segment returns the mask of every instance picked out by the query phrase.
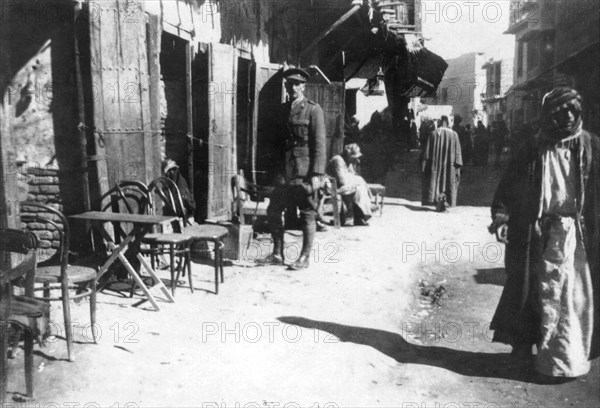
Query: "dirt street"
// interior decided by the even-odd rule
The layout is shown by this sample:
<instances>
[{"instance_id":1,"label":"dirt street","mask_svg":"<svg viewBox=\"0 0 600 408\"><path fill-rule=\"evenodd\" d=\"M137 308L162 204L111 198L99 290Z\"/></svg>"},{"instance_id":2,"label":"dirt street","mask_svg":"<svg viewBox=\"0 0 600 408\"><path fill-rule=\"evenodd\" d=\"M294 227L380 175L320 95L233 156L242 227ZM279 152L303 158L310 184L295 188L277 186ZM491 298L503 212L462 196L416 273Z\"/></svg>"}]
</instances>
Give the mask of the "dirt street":
<instances>
[{"instance_id":1,"label":"dirt street","mask_svg":"<svg viewBox=\"0 0 600 408\"><path fill-rule=\"evenodd\" d=\"M416 170L417 151L403 156L387 179L388 194L382 217L374 216L370 227L348 227L317 234L312 268L300 272L278 267L256 267L250 261L226 267L225 280L218 295L212 294L211 267L195 264L193 274L196 292L191 294L186 283L177 289L175 304L161 302L162 312L151 311L149 305L130 307L139 300L108 293L100 294L98 316L102 337L96 346L89 341L87 302L73 306L76 325L75 362L67 363L64 339L56 338L35 353L35 401L6 406L77 406L145 407L188 406L212 408L245 407L583 407L600 407L598 360L589 375L562 385L537 385L526 361L511 361L509 347L491 343L488 327L504 283L503 249L485 229L489 222L489 203L500 172L492 167L466 169L459 195L460 207L442 215L420 205L420 179ZM9 400L24 391L22 353L10 362ZM53 305L54 333L60 332L61 315L59 306ZM246 256L252 259L265 246L258 242ZM300 238L286 234L286 242ZM287 254L294 257L295 247L291 246Z\"/></svg>"}]
</instances>

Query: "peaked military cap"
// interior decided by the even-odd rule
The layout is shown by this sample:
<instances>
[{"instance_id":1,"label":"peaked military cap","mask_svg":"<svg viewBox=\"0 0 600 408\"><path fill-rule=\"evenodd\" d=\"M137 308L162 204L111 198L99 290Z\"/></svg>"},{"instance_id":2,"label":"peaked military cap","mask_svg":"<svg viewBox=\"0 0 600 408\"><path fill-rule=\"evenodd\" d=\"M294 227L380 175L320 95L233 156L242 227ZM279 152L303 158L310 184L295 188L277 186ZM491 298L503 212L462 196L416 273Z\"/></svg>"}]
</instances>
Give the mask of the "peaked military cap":
<instances>
[{"instance_id":1,"label":"peaked military cap","mask_svg":"<svg viewBox=\"0 0 600 408\"><path fill-rule=\"evenodd\" d=\"M308 72L300 68L290 68L285 71L284 71L283 75L285 79L293 80L301 82L306 82L310 75Z\"/></svg>"}]
</instances>

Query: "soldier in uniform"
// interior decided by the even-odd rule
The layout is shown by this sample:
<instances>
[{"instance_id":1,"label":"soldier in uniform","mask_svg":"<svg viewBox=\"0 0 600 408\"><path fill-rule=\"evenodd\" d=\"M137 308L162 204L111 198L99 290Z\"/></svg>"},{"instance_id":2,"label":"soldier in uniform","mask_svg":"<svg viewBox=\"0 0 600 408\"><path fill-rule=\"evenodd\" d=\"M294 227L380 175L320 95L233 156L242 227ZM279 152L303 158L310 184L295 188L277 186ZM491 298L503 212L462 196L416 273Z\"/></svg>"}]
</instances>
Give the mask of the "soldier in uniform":
<instances>
[{"instance_id":1,"label":"soldier in uniform","mask_svg":"<svg viewBox=\"0 0 600 408\"><path fill-rule=\"evenodd\" d=\"M274 245L273 252L267 260L274 264L284 264L284 237L283 212L288 208L298 208L300 212L303 240L300 256L289 268L296 270L304 269L309 266L309 258L317 225L316 221L319 189L322 187L326 164L326 136L323 110L319 105L304 96L305 84L310 74L300 68L290 68L284 72L286 91L290 100L281 106L279 131L282 143L280 168L282 175L278 178L282 181L273 192L268 210L269 225Z\"/></svg>"}]
</instances>

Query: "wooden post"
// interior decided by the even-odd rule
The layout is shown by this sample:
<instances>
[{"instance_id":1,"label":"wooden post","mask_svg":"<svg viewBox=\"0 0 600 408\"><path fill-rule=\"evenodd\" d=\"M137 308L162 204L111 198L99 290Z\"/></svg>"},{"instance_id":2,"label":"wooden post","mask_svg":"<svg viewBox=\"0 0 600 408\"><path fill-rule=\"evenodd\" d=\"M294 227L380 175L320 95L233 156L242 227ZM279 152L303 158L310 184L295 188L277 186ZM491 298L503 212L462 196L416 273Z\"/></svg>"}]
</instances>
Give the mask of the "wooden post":
<instances>
[{"instance_id":1,"label":"wooden post","mask_svg":"<svg viewBox=\"0 0 600 408\"><path fill-rule=\"evenodd\" d=\"M73 44L74 48L76 81L77 93L77 102L79 123L78 132L80 146L82 185L83 198L85 211L91 211L89 177L88 166L87 143L87 133L85 129L85 106L84 99L83 78L82 74L80 53L78 25L77 19L82 14L79 8L75 10L75 20L73 24Z\"/></svg>"},{"instance_id":2,"label":"wooden post","mask_svg":"<svg viewBox=\"0 0 600 408\"><path fill-rule=\"evenodd\" d=\"M11 147L10 142L9 88L10 80L10 55L8 45L9 24L0 24L0 176L3 181L0 185L0 229L15 225L15 203L11 197L16 197L16 181L9 173L11 155L9 153ZM7 327L8 311L8 307L2 307L0 311L0 354L0 404L2 404L6 395L7 375L6 353L8 344ZM0 286L0 299L9 299L10 284ZM5 269L11 265L6 258L2 247L0 250L0 268Z\"/></svg>"},{"instance_id":3,"label":"wooden post","mask_svg":"<svg viewBox=\"0 0 600 408\"><path fill-rule=\"evenodd\" d=\"M17 177L15 154L10 135L12 114L11 103L11 85L12 81L11 72L9 43L10 33L10 24L1 24L0 27L0 180L3 180L0 184L0 228L15 228L18 224L18 210L19 212Z\"/></svg>"},{"instance_id":4,"label":"wooden post","mask_svg":"<svg viewBox=\"0 0 600 408\"><path fill-rule=\"evenodd\" d=\"M194 122L193 117L193 106L192 83L192 66L194 50L193 44L187 41L185 49L185 68L186 76L185 80L186 86L186 108L188 145L189 151L187 156L188 164L188 177L190 193L194 196L194 184L193 180L194 176L194 158L193 139L194 131L193 126Z\"/></svg>"},{"instance_id":5,"label":"wooden post","mask_svg":"<svg viewBox=\"0 0 600 408\"><path fill-rule=\"evenodd\" d=\"M147 45L149 89L150 115L152 135L151 142L153 150L158 157L155 161L159 163L162 161L161 131L160 94L160 57L161 39L162 31L158 16L154 15L148 15L149 20L147 27ZM161 171L160 166L153 171L151 179L153 179L161 175ZM162 204L158 203L159 207Z\"/></svg>"}]
</instances>

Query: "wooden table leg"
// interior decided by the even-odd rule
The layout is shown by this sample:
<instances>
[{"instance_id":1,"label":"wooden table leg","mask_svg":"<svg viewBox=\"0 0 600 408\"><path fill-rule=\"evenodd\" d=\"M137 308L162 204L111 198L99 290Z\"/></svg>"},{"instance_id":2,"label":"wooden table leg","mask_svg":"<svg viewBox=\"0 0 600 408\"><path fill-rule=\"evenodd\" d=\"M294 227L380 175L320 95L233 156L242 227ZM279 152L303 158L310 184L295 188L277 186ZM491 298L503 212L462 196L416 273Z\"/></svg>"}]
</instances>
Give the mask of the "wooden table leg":
<instances>
[{"instance_id":1,"label":"wooden table leg","mask_svg":"<svg viewBox=\"0 0 600 408\"><path fill-rule=\"evenodd\" d=\"M142 290L148 299L157 311L160 311L160 308L154 297L142 280L133 267L121 251L118 255L119 259L128 271L136 283Z\"/></svg>"},{"instance_id":2,"label":"wooden table leg","mask_svg":"<svg viewBox=\"0 0 600 408\"><path fill-rule=\"evenodd\" d=\"M156 274L156 273L151 267L148 263L146 259L139 253L137 256L143 266L152 278L154 281L154 286L148 288L148 292L160 289L171 304L175 302L174 298L168 289Z\"/></svg>"},{"instance_id":3,"label":"wooden table leg","mask_svg":"<svg viewBox=\"0 0 600 408\"><path fill-rule=\"evenodd\" d=\"M135 269L131 264L124 254L129 245L139 236L143 235L143 230L134 227L134 230L117 246L112 240L110 236L100 223L98 230L106 241L112 253L109 258L100 269L100 275L106 272L112 263L118 258L132 277L134 281L142 290L147 298L156 310L160 312L160 308L156 300ZM155 281L155 284L158 278L151 268L146 267ZM138 252L138 260L142 257ZM166 297L172 302L174 301L172 298ZM147 264L144 259L144 265L146 266ZM164 286L159 279L160 284Z\"/></svg>"},{"instance_id":4,"label":"wooden table leg","mask_svg":"<svg viewBox=\"0 0 600 408\"><path fill-rule=\"evenodd\" d=\"M117 246L112 240L112 239L106 230L100 225L98 228L98 230L102 236L106 241L111 253L109 257L103 265L99 269L98 274L96 279L99 280L101 276L103 276L118 257L120 253L125 251L130 243L133 241L134 237L133 234L127 237Z\"/></svg>"}]
</instances>

